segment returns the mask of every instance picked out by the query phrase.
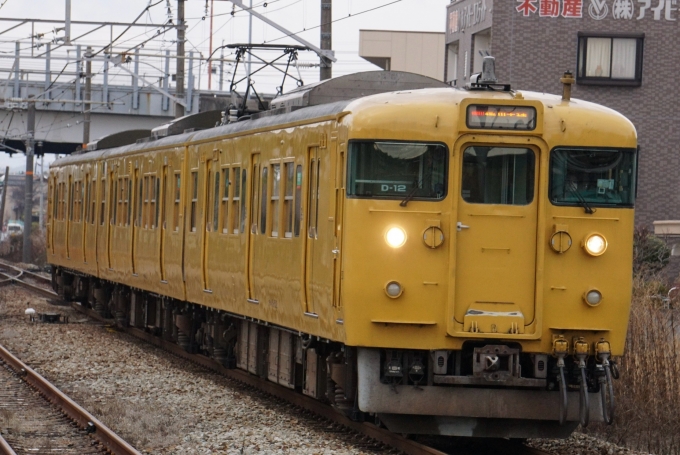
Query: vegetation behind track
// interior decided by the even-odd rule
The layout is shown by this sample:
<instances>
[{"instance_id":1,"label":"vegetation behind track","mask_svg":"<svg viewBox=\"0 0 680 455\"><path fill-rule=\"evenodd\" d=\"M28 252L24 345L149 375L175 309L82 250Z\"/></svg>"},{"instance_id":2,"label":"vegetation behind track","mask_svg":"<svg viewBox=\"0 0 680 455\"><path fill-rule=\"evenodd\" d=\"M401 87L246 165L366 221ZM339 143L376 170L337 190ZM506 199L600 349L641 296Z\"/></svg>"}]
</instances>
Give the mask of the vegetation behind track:
<instances>
[{"instance_id":1,"label":"vegetation behind track","mask_svg":"<svg viewBox=\"0 0 680 455\"><path fill-rule=\"evenodd\" d=\"M638 229L635 235L633 297L625 356L619 362L621 378L615 382L617 403L615 423L611 426L593 425L586 432L604 438L614 443L660 455L680 455L680 301L677 297L670 299L665 298L670 287L660 272L669 261L670 252L665 243L644 229Z\"/></svg>"}]
</instances>

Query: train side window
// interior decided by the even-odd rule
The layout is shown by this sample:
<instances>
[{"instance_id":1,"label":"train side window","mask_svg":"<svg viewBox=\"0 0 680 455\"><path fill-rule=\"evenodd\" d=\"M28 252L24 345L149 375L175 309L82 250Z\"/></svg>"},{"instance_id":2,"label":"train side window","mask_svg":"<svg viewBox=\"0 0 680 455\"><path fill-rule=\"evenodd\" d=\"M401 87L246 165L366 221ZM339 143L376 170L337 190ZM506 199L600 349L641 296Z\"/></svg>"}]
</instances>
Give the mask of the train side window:
<instances>
[{"instance_id":1,"label":"train side window","mask_svg":"<svg viewBox=\"0 0 680 455\"><path fill-rule=\"evenodd\" d=\"M293 209L294 177L294 163L288 162L284 164L285 181L284 185L284 221L285 225L284 234L284 238L292 238L293 232Z\"/></svg>"},{"instance_id":2,"label":"train side window","mask_svg":"<svg viewBox=\"0 0 680 455\"><path fill-rule=\"evenodd\" d=\"M143 178L139 178L138 173L136 177L137 183L137 187L138 187L137 191L136 210L137 214L136 215L136 227L143 227L142 221L143 205Z\"/></svg>"},{"instance_id":3,"label":"train side window","mask_svg":"<svg viewBox=\"0 0 680 455\"><path fill-rule=\"evenodd\" d=\"M267 204L268 176L268 166L263 166L262 169L261 187L260 204L260 233L265 235L267 228L266 224L267 220Z\"/></svg>"},{"instance_id":4,"label":"train side window","mask_svg":"<svg viewBox=\"0 0 680 455\"><path fill-rule=\"evenodd\" d=\"M197 211L198 191L198 172L194 170L191 174L192 185L191 192L192 190L191 209L191 213L190 224L191 232L196 232L196 220L197 216L196 209Z\"/></svg>"},{"instance_id":5,"label":"train side window","mask_svg":"<svg viewBox=\"0 0 680 455\"><path fill-rule=\"evenodd\" d=\"M91 184L90 182L91 188L91 201L90 216L89 220L90 224L94 225L96 222L96 183L96 179L92 179Z\"/></svg>"},{"instance_id":6,"label":"train side window","mask_svg":"<svg viewBox=\"0 0 680 455\"><path fill-rule=\"evenodd\" d=\"M242 195L241 201L240 218L240 233L244 233L245 231L246 213L247 215L246 198L245 196L246 192L246 182L247 172L245 168L241 170L241 190L240 194Z\"/></svg>"},{"instance_id":7,"label":"train side window","mask_svg":"<svg viewBox=\"0 0 680 455\"><path fill-rule=\"evenodd\" d=\"M143 228L148 229L148 215L149 193L149 177L144 175L143 180L143 199L142 220L142 224Z\"/></svg>"},{"instance_id":8,"label":"train side window","mask_svg":"<svg viewBox=\"0 0 680 455\"><path fill-rule=\"evenodd\" d=\"M301 192L302 182L302 166L298 165L296 168L295 185L295 207L294 236L299 238L300 232L300 228L302 216Z\"/></svg>"},{"instance_id":9,"label":"train side window","mask_svg":"<svg viewBox=\"0 0 680 455\"><path fill-rule=\"evenodd\" d=\"M174 207L173 216L173 227L174 231L179 231L179 212L180 208L181 188L181 178L180 171L174 172L175 182Z\"/></svg>"},{"instance_id":10,"label":"train side window","mask_svg":"<svg viewBox=\"0 0 680 455\"><path fill-rule=\"evenodd\" d=\"M113 174L111 179L113 187L111 194L111 198L112 214L110 222L115 225L117 221L117 203L118 185L118 181L113 179Z\"/></svg>"},{"instance_id":11,"label":"train side window","mask_svg":"<svg viewBox=\"0 0 680 455\"><path fill-rule=\"evenodd\" d=\"M279 237L279 213L280 185L281 178L280 173L280 164L272 164L272 183L271 206L271 237Z\"/></svg>"},{"instance_id":12,"label":"train side window","mask_svg":"<svg viewBox=\"0 0 680 455\"><path fill-rule=\"evenodd\" d=\"M106 179L102 177L101 182L101 198L100 202L101 206L100 215L100 225L104 225L105 224L105 220L106 214L105 216L106 192Z\"/></svg>"},{"instance_id":13,"label":"train side window","mask_svg":"<svg viewBox=\"0 0 680 455\"><path fill-rule=\"evenodd\" d=\"M152 228L154 229L158 227L159 215L159 210L160 206L159 202L160 196L160 178L155 176L155 184L152 201L152 205L153 221Z\"/></svg>"},{"instance_id":14,"label":"train side window","mask_svg":"<svg viewBox=\"0 0 680 455\"><path fill-rule=\"evenodd\" d=\"M310 162L309 196L308 223L308 236L311 238L317 238L318 216L318 207L319 203L318 199L319 183L320 159L312 159Z\"/></svg>"},{"instance_id":15,"label":"train side window","mask_svg":"<svg viewBox=\"0 0 680 455\"><path fill-rule=\"evenodd\" d=\"M91 190L91 184L89 180L89 176L86 176L85 183L83 187L85 191L84 204L83 208L84 212L83 221L85 222L89 222L89 218L90 216L89 212L90 208Z\"/></svg>"},{"instance_id":16,"label":"train side window","mask_svg":"<svg viewBox=\"0 0 680 455\"><path fill-rule=\"evenodd\" d=\"M221 209L221 233L229 233L229 197L230 175L230 168L225 168L221 170L222 174L222 188Z\"/></svg>"},{"instance_id":17,"label":"train side window","mask_svg":"<svg viewBox=\"0 0 680 455\"><path fill-rule=\"evenodd\" d=\"M58 188L59 184L58 183L56 184L50 188L50 192L52 205L52 218L56 220L57 219L58 197Z\"/></svg>"},{"instance_id":18,"label":"train side window","mask_svg":"<svg viewBox=\"0 0 680 455\"><path fill-rule=\"evenodd\" d=\"M214 183L213 206L213 232L217 232L218 228L219 220L220 194L220 172L218 168L214 173Z\"/></svg>"},{"instance_id":19,"label":"train side window","mask_svg":"<svg viewBox=\"0 0 680 455\"><path fill-rule=\"evenodd\" d=\"M233 170L234 182L232 200L232 208L231 212L232 216L231 226L233 234L239 234L240 215L241 193L241 167L234 167Z\"/></svg>"},{"instance_id":20,"label":"train side window","mask_svg":"<svg viewBox=\"0 0 680 455\"><path fill-rule=\"evenodd\" d=\"M74 188L74 184L72 181L69 186L69 220L73 222L73 200Z\"/></svg>"},{"instance_id":21,"label":"train side window","mask_svg":"<svg viewBox=\"0 0 680 455\"><path fill-rule=\"evenodd\" d=\"M132 216L132 202L133 192L132 183L132 179L128 177L125 179L127 184L126 185L127 191L126 198L125 202L127 206L126 211L126 220L125 225L128 226L131 224Z\"/></svg>"}]
</instances>

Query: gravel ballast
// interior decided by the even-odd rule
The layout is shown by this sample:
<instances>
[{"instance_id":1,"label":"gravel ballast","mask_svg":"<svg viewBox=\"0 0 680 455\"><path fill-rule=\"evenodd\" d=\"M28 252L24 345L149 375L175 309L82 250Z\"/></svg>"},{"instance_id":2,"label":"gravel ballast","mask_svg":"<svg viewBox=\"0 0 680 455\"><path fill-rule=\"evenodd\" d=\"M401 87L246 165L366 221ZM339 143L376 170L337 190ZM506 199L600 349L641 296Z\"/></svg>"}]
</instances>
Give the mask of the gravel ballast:
<instances>
[{"instance_id":1,"label":"gravel ballast","mask_svg":"<svg viewBox=\"0 0 680 455\"><path fill-rule=\"evenodd\" d=\"M350 436L324 431L325 424L315 422L290 406L269 400L264 396L230 380L196 366L125 334L92 321L69 307L49 305L44 299L18 287L0 288L0 342L143 453L154 454L209 454L214 453L237 454L357 454L374 452L350 441ZM531 440L530 445L557 455L576 455L639 454L582 434L576 434L567 440ZM69 316L69 324L30 323L23 312L30 307L39 312L58 312Z\"/></svg>"}]
</instances>

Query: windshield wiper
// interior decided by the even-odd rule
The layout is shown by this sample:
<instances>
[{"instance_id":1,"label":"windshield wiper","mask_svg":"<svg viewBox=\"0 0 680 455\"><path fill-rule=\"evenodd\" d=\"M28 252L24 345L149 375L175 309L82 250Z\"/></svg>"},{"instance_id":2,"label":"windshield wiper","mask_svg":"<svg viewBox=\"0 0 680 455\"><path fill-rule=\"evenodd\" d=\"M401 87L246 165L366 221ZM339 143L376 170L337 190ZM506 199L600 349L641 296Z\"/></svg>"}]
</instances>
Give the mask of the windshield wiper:
<instances>
[{"instance_id":1,"label":"windshield wiper","mask_svg":"<svg viewBox=\"0 0 680 455\"><path fill-rule=\"evenodd\" d=\"M577 198L580 204L583 208L585 213L588 214L593 214L596 210L592 208L582 195L576 190L573 189L567 185L567 187L572 194Z\"/></svg>"},{"instance_id":2,"label":"windshield wiper","mask_svg":"<svg viewBox=\"0 0 680 455\"><path fill-rule=\"evenodd\" d=\"M399 205L402 207L406 207L409 201L412 199L422 183L422 179L420 179L412 189L400 203Z\"/></svg>"}]
</instances>

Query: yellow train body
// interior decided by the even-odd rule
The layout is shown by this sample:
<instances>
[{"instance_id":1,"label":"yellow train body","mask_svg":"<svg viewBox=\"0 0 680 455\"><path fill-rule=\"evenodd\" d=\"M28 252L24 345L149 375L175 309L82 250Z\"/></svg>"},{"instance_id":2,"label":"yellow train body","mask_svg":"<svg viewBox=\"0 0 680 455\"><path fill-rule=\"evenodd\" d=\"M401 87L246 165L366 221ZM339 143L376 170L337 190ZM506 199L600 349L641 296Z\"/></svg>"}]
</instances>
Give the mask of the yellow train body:
<instances>
[{"instance_id":1,"label":"yellow train body","mask_svg":"<svg viewBox=\"0 0 680 455\"><path fill-rule=\"evenodd\" d=\"M303 341L313 339L346 349L359 349L359 410L386 416L385 422L395 431L416 432L395 414L427 415L415 405L411 412L380 405L368 391L361 361L376 361L381 386L388 387L389 352L422 352L429 379L427 393L432 401L466 399L437 395L444 389L480 399L480 395L505 384L473 382L477 389L457 387L455 378L434 380L434 353L446 351L450 364L461 364L467 346L507 346L521 351L523 362L554 359L556 340L567 340L566 359L576 355L576 340L587 343L589 359L597 357L597 343L605 338L614 357L623 354L631 294L632 237L634 220L633 202L596 205L564 192L563 203L555 203L555 164L556 150L624 150L633 157L637 146L635 127L618 113L591 103L538 93L428 89L380 94L118 148L84 153L59 160L52 165L49 182L48 259L55 269L55 282L63 293L96 303L96 289L103 289L129 314L139 311L138 295L158 296L159 302L182 302L302 336ZM392 154L417 154L420 146L436 151L444 162L431 197L419 197L424 166L400 180L359 179L354 171L363 165L364 154L381 148ZM498 410L478 412L464 403L450 415L486 419L557 420L558 392L549 391L551 372L545 382L534 388L510 387L520 395L500 399L504 404L548 399L554 409L539 416L506 414ZM492 106L500 112L518 108L533 115L533 129L491 128L471 122L475 106ZM608 196L625 187L633 192L635 164L597 178L596 194ZM583 244L594 234L604 239L606 251L592 255ZM160 305L145 308L145 321L164 321ZM477 189L481 182L505 203L489 203ZM386 237L391 228L405 235L402 246L391 246ZM110 291L121 285L131 291L117 302ZM538 431L501 433L512 436L558 434ZM568 421L576 421L575 399L570 399ZM441 377L461 374L454 365ZM376 196L375 191L386 187L390 196ZM331 378L331 354L318 362L327 362ZM402 360L405 371L417 362ZM237 337L240 347L254 341ZM589 291L601 300L588 303ZM448 409L432 412L444 418ZM479 435L500 435L496 429ZM469 434L452 430L444 434Z\"/></svg>"}]
</instances>

